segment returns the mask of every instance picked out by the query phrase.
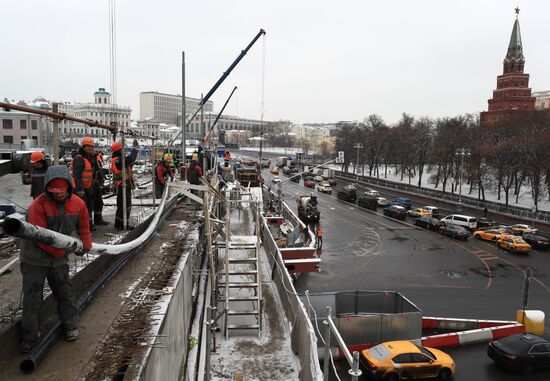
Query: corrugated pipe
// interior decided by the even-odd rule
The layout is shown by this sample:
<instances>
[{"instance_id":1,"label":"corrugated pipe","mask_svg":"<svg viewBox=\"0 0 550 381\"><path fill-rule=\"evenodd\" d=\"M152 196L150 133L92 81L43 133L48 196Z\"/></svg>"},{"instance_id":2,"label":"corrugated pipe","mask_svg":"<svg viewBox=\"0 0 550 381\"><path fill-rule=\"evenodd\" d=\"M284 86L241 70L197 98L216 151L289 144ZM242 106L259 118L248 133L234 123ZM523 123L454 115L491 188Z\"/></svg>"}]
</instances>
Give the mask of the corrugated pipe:
<instances>
[{"instance_id":1,"label":"corrugated pipe","mask_svg":"<svg viewBox=\"0 0 550 381\"><path fill-rule=\"evenodd\" d=\"M19 215L15 217L7 216L4 222L3 229L5 233L16 237L46 244L53 247L64 249L69 253L77 252L82 250L82 242L77 238L62 234L45 228L39 227L22 220ZM166 187L162 198L154 218L143 234L134 240L126 243L115 245L99 244L93 243L90 254L103 255L118 255L127 252L140 245L147 240L154 231L163 211L166 201L169 187Z\"/></svg>"}]
</instances>

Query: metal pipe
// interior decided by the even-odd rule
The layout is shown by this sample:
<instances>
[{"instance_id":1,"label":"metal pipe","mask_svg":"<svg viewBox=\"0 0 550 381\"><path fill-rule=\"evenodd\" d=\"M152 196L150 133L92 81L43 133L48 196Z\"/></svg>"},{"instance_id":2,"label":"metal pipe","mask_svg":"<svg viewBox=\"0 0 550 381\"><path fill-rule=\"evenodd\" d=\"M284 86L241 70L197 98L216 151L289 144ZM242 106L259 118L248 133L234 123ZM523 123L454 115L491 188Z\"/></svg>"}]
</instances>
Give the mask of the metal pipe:
<instances>
[{"instance_id":1,"label":"metal pipe","mask_svg":"<svg viewBox=\"0 0 550 381\"><path fill-rule=\"evenodd\" d=\"M77 238L66 235L44 228L33 225L16 217L8 216L4 222L3 228L5 233L16 237L46 244L53 247L64 249L69 253L82 250L82 242ZM164 191L163 196L153 220L141 236L129 242L116 245L99 244L93 243L90 254L103 255L118 255L129 251L143 244L154 232L162 214L166 201L168 193L168 185Z\"/></svg>"},{"instance_id":2,"label":"metal pipe","mask_svg":"<svg viewBox=\"0 0 550 381\"><path fill-rule=\"evenodd\" d=\"M330 344L331 330L329 326L327 321L322 322L326 325L325 334L325 339L324 337L325 343L324 359L323 376L323 381L329 381L329 374L330 370L329 366L331 357L331 351ZM326 305L327 319L331 316L331 307Z\"/></svg>"},{"instance_id":3,"label":"metal pipe","mask_svg":"<svg viewBox=\"0 0 550 381\"><path fill-rule=\"evenodd\" d=\"M182 130L181 153L182 157L181 162L184 166L186 163L186 104L185 81L185 53L186 52L182 51L182 116L181 118Z\"/></svg>"},{"instance_id":4,"label":"metal pipe","mask_svg":"<svg viewBox=\"0 0 550 381\"><path fill-rule=\"evenodd\" d=\"M127 198L126 191L128 186L126 181L127 173L125 161L126 152L125 147L125 140L124 133L122 129L120 129L121 145L122 146L121 151L122 151L121 156L121 161L122 183L122 197L123 225L123 229L127 229L127 204L126 206Z\"/></svg>"}]
</instances>

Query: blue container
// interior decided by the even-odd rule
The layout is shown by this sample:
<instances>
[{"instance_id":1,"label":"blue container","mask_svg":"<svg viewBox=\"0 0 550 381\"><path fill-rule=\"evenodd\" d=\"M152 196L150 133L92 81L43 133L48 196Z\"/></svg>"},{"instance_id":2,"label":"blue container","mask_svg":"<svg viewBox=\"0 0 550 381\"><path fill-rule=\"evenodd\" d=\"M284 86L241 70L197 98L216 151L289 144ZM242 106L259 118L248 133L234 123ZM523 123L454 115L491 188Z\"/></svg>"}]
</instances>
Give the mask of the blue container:
<instances>
[{"instance_id":1,"label":"blue container","mask_svg":"<svg viewBox=\"0 0 550 381\"><path fill-rule=\"evenodd\" d=\"M14 204L0 204L0 211L4 212L5 217L6 216L16 213L16 208Z\"/></svg>"}]
</instances>

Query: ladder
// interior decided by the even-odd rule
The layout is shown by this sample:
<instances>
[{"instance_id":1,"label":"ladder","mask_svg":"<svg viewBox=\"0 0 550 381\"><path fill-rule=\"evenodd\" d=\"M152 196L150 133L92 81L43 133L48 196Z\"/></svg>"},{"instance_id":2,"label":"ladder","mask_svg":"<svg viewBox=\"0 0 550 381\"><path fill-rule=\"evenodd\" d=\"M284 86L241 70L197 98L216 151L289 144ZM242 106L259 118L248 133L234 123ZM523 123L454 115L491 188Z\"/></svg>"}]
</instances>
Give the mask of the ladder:
<instances>
[{"instance_id":1,"label":"ladder","mask_svg":"<svg viewBox=\"0 0 550 381\"><path fill-rule=\"evenodd\" d=\"M227 340L230 331L245 330L257 330L259 339L261 333L262 325L262 301L260 239L259 213L256 209L255 235L238 236L230 234L229 211L227 211L225 225L226 230L225 241L217 245L218 250L223 249L223 270L218 273L221 278L218 284L219 295L223 292L224 310L224 334ZM222 256L219 252L218 257Z\"/></svg>"}]
</instances>

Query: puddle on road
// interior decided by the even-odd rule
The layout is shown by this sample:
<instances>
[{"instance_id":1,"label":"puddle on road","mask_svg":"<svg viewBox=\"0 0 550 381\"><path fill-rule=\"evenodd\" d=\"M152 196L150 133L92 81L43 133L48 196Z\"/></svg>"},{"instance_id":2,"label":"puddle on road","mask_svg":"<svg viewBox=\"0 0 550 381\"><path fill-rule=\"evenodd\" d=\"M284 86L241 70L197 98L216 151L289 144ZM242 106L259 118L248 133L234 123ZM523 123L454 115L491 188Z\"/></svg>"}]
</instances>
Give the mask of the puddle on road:
<instances>
[{"instance_id":1,"label":"puddle on road","mask_svg":"<svg viewBox=\"0 0 550 381\"><path fill-rule=\"evenodd\" d=\"M485 268L480 268L482 269L476 268L470 268L469 271L473 273L484 277L491 278L495 276L494 273L490 273L490 275Z\"/></svg>"},{"instance_id":2,"label":"puddle on road","mask_svg":"<svg viewBox=\"0 0 550 381\"><path fill-rule=\"evenodd\" d=\"M409 237L399 236L395 236L389 239L392 240L396 241L401 242L409 240Z\"/></svg>"},{"instance_id":3,"label":"puddle on road","mask_svg":"<svg viewBox=\"0 0 550 381\"><path fill-rule=\"evenodd\" d=\"M442 274L446 277L448 278L455 279L461 278L468 275L466 274L468 273L447 269L441 269L440 272Z\"/></svg>"}]
</instances>

